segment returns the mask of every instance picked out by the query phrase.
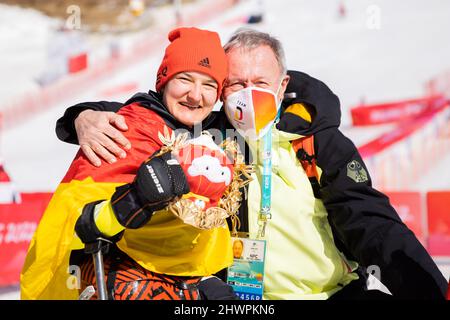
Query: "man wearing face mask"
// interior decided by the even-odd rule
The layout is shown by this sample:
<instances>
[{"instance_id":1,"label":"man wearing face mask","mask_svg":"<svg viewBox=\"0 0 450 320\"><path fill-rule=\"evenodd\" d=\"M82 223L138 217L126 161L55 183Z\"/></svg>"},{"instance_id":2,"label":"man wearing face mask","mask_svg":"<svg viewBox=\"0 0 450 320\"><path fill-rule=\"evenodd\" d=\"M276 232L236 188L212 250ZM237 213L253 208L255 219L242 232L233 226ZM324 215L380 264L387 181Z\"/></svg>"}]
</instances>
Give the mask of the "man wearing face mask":
<instances>
[{"instance_id":1,"label":"man wearing face mask","mask_svg":"<svg viewBox=\"0 0 450 320\"><path fill-rule=\"evenodd\" d=\"M249 232L249 237L266 240L266 254L264 284L264 299L346 299L401 298L444 299L447 284L434 262L410 230L403 224L386 196L372 188L370 176L354 144L338 130L340 123L340 107L338 99L324 83L301 72L287 71L281 44L268 34L244 29L234 34L225 47L229 63L229 73L223 92L224 110L229 122L223 116L219 128L229 127L231 123L244 138L250 149L256 169L248 190L247 206L243 205L240 213L241 231ZM124 156L124 151L114 143L124 146L128 143L115 127L125 130L123 120L114 114L93 111L117 111L122 105L118 103L98 102L80 104L69 108L57 124L57 136L64 141L85 145L83 149L92 161L99 161L98 156L108 161L116 156ZM310 159L303 152L296 152L293 143L302 137L314 135L314 158ZM299 161L299 157L317 163L317 180L310 178ZM373 270L379 270L377 274L366 277Z\"/></svg>"}]
</instances>

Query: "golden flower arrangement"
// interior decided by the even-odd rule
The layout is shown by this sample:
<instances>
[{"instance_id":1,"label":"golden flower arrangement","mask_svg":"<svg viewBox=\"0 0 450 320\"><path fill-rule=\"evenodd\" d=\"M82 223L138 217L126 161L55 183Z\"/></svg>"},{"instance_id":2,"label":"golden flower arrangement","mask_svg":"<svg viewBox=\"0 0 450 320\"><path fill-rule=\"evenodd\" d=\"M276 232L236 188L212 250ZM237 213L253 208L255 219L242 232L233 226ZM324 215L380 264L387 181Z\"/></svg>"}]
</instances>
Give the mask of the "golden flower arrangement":
<instances>
[{"instance_id":1,"label":"golden flower arrangement","mask_svg":"<svg viewBox=\"0 0 450 320\"><path fill-rule=\"evenodd\" d=\"M250 175L254 170L252 165L247 165L236 141L227 138L218 146L232 162L233 170L233 177L223 194L215 206L204 208L195 201L184 197L180 197L174 200L169 204L168 208L173 214L186 223L200 229L210 229L226 225L226 219L230 218L232 225L232 234L236 234L237 230L240 226L240 221L237 215L242 199L242 190L252 179ZM185 147L189 144L189 133L186 132L176 135L173 130L170 134L167 127L164 127L164 134L159 133L159 138L163 145L159 153L159 155L170 151L173 155L177 155L178 151ZM202 135L212 136L209 132L203 130Z\"/></svg>"}]
</instances>

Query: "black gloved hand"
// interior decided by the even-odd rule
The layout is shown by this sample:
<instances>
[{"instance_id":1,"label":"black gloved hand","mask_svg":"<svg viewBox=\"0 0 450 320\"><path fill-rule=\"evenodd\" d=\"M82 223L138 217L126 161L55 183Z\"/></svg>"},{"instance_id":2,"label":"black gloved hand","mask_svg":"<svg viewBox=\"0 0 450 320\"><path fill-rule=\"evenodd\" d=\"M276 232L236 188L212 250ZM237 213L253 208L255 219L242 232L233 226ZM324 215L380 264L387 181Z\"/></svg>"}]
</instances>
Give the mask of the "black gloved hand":
<instances>
[{"instance_id":1,"label":"black gloved hand","mask_svg":"<svg viewBox=\"0 0 450 320\"><path fill-rule=\"evenodd\" d=\"M172 159L170 151L158 156L153 155L146 160L139 168L135 179L132 183L126 184L117 188L111 199L111 204L115 215L119 223L124 227L133 229L141 227L149 221L155 211L160 210L167 206L172 200L190 191L184 172L176 159ZM108 238L100 232L95 223L94 213L96 205L102 202L102 200L86 204L81 214L76 223L75 230L77 234L84 243L93 243L99 238ZM123 233L121 233L109 239L113 241L118 241Z\"/></svg>"},{"instance_id":2,"label":"black gloved hand","mask_svg":"<svg viewBox=\"0 0 450 320\"><path fill-rule=\"evenodd\" d=\"M198 283L197 287L200 293L202 300L240 300L233 289L231 285L230 285L218 278L213 276L202 280Z\"/></svg>"},{"instance_id":3,"label":"black gloved hand","mask_svg":"<svg viewBox=\"0 0 450 320\"><path fill-rule=\"evenodd\" d=\"M143 226L149 221L155 211L163 209L173 200L190 191L186 177L181 167L176 159L172 157L170 151L158 156L152 156L143 163L139 168L134 182L117 188L111 199L112 207L119 223L125 227L135 229Z\"/></svg>"}]
</instances>

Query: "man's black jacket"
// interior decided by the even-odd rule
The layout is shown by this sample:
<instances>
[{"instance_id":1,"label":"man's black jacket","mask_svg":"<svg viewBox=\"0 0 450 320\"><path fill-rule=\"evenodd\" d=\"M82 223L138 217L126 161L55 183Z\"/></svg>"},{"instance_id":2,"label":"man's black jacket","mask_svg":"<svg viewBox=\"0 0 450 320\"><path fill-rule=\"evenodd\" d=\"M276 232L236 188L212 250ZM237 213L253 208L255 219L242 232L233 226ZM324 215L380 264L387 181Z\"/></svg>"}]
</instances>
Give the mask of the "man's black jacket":
<instances>
[{"instance_id":1,"label":"man's black jacket","mask_svg":"<svg viewBox=\"0 0 450 320\"><path fill-rule=\"evenodd\" d=\"M380 280L392 293L395 298L444 299L447 287L447 282L427 252L414 235L401 220L386 196L372 187L370 175L354 144L340 132L340 105L338 97L322 82L304 73L293 71L288 71L291 78L286 92L295 92L297 97L284 100L283 109L294 103L302 103L308 107L313 119L310 123L289 112L283 113L277 126L278 130L305 135L314 135L317 164L322 170L320 181L320 196L328 212L328 219L332 229L337 247L350 259L357 261L364 269L375 265L380 271ZM96 102L81 103L67 109L63 117L57 121L56 132L59 139L71 143L78 143L73 121L81 111L88 109L117 112L124 104L116 102ZM204 130L212 128L223 130L231 127L224 113L220 111L211 114L201 125ZM147 94L141 92L125 103L138 102L145 106L149 99ZM243 223L242 230L248 229L247 214L247 205L243 204L239 215ZM357 173L363 173L358 180L348 170L357 165ZM172 118L166 124L173 128L181 126Z\"/></svg>"}]
</instances>

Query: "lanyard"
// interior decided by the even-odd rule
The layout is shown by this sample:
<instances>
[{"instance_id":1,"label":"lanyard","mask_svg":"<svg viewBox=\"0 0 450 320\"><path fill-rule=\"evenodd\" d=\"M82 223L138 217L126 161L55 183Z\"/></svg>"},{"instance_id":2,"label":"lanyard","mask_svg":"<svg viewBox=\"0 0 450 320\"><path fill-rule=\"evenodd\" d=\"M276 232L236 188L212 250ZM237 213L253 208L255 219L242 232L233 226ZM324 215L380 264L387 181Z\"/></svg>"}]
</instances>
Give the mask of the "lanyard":
<instances>
[{"instance_id":1,"label":"lanyard","mask_svg":"<svg viewBox=\"0 0 450 320\"><path fill-rule=\"evenodd\" d=\"M265 229L268 221L271 217L271 183L272 161L272 130L270 130L263 136L263 143L264 147L263 152L263 166L261 192L261 204L260 211L258 219L258 224L259 226L257 238L264 238L265 234Z\"/></svg>"},{"instance_id":2,"label":"lanyard","mask_svg":"<svg viewBox=\"0 0 450 320\"><path fill-rule=\"evenodd\" d=\"M272 126L268 131L263 138L263 170L262 174L261 197L261 205L259 214L258 219L258 224L259 226L258 231L257 238L260 239L265 237L265 231L267 224L268 220L272 218L271 211L271 188L272 166ZM281 107L276 117L274 126L280 116Z\"/></svg>"}]
</instances>

